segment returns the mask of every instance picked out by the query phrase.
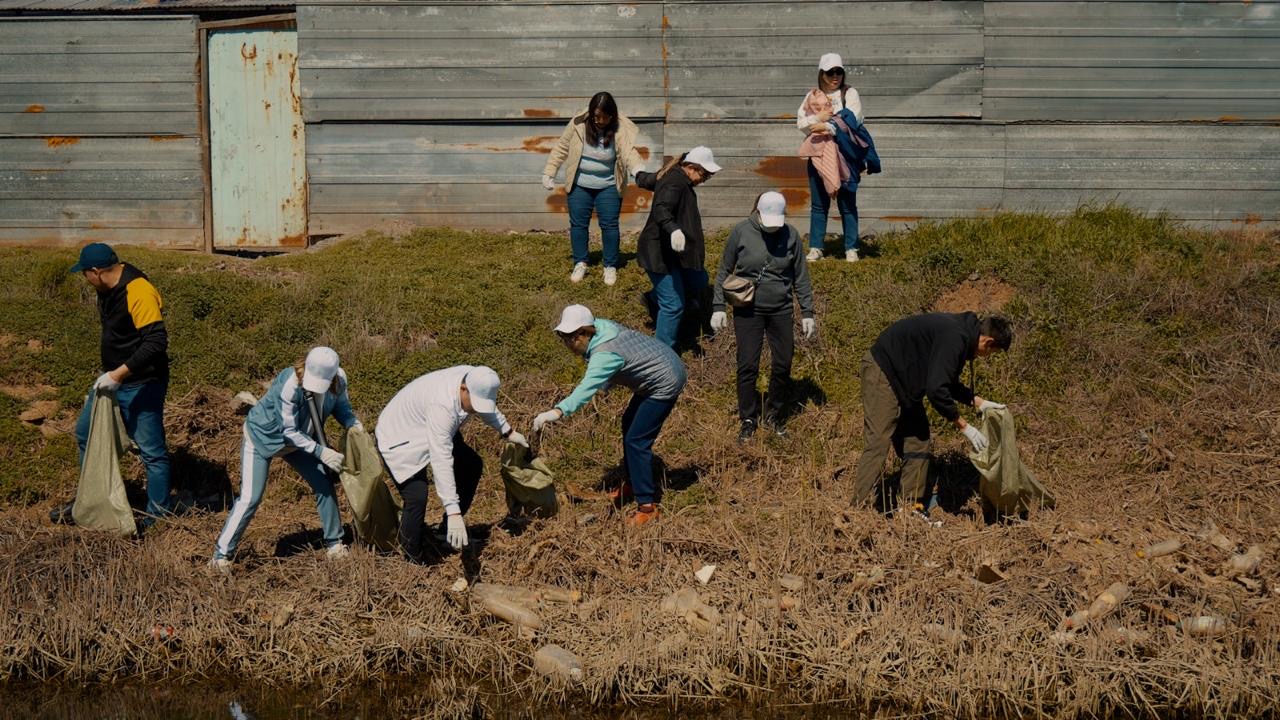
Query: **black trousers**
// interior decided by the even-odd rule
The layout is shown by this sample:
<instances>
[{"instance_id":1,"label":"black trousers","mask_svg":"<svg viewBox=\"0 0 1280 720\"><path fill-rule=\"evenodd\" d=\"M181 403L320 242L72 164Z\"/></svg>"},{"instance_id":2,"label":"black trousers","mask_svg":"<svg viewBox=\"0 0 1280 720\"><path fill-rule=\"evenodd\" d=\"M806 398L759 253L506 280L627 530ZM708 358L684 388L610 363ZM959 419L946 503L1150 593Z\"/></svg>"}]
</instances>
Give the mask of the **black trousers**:
<instances>
[{"instance_id":1,"label":"black trousers","mask_svg":"<svg viewBox=\"0 0 1280 720\"><path fill-rule=\"evenodd\" d=\"M424 468L402 484L396 485L403 500L403 508L399 536L401 547L406 557L412 560L420 558L423 540L425 512L429 495L428 468ZM463 439L459 432L453 439L453 469L462 512L465 516L473 500L483 471L483 460Z\"/></svg>"},{"instance_id":2,"label":"black trousers","mask_svg":"<svg viewBox=\"0 0 1280 720\"><path fill-rule=\"evenodd\" d=\"M733 316L737 347L737 390L740 420L757 419L760 411L760 397L756 387L763 344L767 337L771 355L771 366L768 392L769 404L767 411L768 417L779 418L782 414L785 390L789 383L794 350L794 321L791 309L773 314L759 313L750 308L735 308Z\"/></svg>"}]
</instances>

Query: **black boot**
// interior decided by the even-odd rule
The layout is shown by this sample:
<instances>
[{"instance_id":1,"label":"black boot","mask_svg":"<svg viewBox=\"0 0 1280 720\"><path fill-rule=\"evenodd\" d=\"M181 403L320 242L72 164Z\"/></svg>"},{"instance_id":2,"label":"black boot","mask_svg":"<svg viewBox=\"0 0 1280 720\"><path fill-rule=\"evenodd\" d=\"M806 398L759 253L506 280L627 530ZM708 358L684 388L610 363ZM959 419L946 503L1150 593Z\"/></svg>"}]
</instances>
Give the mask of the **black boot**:
<instances>
[{"instance_id":1,"label":"black boot","mask_svg":"<svg viewBox=\"0 0 1280 720\"><path fill-rule=\"evenodd\" d=\"M757 428L757 424L755 420L751 419L746 419L741 422L740 431L738 435L738 444L744 444L750 441Z\"/></svg>"}]
</instances>

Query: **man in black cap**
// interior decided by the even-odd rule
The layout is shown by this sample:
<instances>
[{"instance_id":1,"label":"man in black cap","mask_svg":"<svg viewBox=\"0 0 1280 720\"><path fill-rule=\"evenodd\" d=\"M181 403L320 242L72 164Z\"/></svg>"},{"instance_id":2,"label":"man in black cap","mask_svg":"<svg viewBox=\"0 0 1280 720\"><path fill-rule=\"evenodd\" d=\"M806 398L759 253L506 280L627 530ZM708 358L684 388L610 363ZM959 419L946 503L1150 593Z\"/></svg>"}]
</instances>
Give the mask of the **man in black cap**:
<instances>
[{"instance_id":1,"label":"man in black cap","mask_svg":"<svg viewBox=\"0 0 1280 720\"><path fill-rule=\"evenodd\" d=\"M860 504L869 499L880 478L890 444L904 461L901 476L901 503L907 508L921 509L929 465L930 428L923 401L927 397L934 410L963 433L978 453L989 444L985 435L959 415L956 403L972 404L980 411L1005 407L974 395L973 390L959 382L964 363L1010 348L1013 333L1008 320L1001 316L977 317L973 312L920 314L899 320L883 332L862 360L861 375L865 444L857 466L853 504Z\"/></svg>"},{"instance_id":2,"label":"man in black cap","mask_svg":"<svg viewBox=\"0 0 1280 720\"><path fill-rule=\"evenodd\" d=\"M104 243L92 243L82 248L79 259L69 272L80 272L97 293L97 302L102 328L100 352L104 371L95 382L75 429L82 460L89 434L93 400L98 391L114 392L127 434L139 447L147 478L148 516L142 523L148 526L156 516L169 512L170 462L164 433L163 412L169 377L168 341L159 293L142 272L132 265L120 261L112 248Z\"/></svg>"}]
</instances>

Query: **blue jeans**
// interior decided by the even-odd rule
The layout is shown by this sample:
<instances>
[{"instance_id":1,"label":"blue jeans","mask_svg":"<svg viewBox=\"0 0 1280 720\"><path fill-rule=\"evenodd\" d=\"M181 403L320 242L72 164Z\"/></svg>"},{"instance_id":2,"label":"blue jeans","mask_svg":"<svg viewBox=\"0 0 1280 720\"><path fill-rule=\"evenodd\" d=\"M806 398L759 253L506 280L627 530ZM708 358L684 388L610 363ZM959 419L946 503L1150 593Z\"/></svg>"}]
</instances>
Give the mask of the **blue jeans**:
<instances>
[{"instance_id":1,"label":"blue jeans","mask_svg":"<svg viewBox=\"0 0 1280 720\"><path fill-rule=\"evenodd\" d=\"M652 448L662 426L674 407L677 399L661 400L633 395L623 415L622 421L624 460L635 499L638 504L656 503L658 495L652 472Z\"/></svg>"},{"instance_id":2,"label":"blue jeans","mask_svg":"<svg viewBox=\"0 0 1280 720\"><path fill-rule=\"evenodd\" d=\"M166 378L139 383L124 384L115 393L127 435L136 443L139 448L147 479L146 487L148 499L146 511L151 517L167 513L172 509L169 496L170 484L170 461L164 433L163 414L168 382ZM85 405L78 419L75 430L81 465L88 439L95 392L91 388Z\"/></svg>"},{"instance_id":3,"label":"blue jeans","mask_svg":"<svg viewBox=\"0 0 1280 720\"><path fill-rule=\"evenodd\" d=\"M242 440L240 494L233 505L215 546L215 558L230 559L261 502L265 489L271 458L260 453L246 432ZM325 545L330 547L341 542L343 535L340 513L332 480L326 469L314 455L296 449L280 456L301 475L314 492L317 510L321 519Z\"/></svg>"},{"instance_id":4,"label":"blue jeans","mask_svg":"<svg viewBox=\"0 0 1280 720\"><path fill-rule=\"evenodd\" d=\"M620 263L619 254L620 231L619 224L621 197L614 185L600 189L591 189L576 184L566 197L570 221L570 237L574 264L586 263L588 259L589 237L588 231L593 209L596 213L602 237L603 263L606 267L618 267Z\"/></svg>"},{"instance_id":5,"label":"blue jeans","mask_svg":"<svg viewBox=\"0 0 1280 720\"><path fill-rule=\"evenodd\" d=\"M807 164L811 201L810 248L823 249L829 212L831 203L831 196L827 194L823 180L814 167L811 160ZM859 227L856 200L856 191L841 187L836 194L837 206L841 217L845 250L856 250L858 246Z\"/></svg>"},{"instance_id":6,"label":"blue jeans","mask_svg":"<svg viewBox=\"0 0 1280 720\"><path fill-rule=\"evenodd\" d=\"M698 295L708 284L708 276L705 270L681 270L671 273L647 272L653 286L653 296L658 306L655 333L657 339L671 347L675 346L682 317L689 298Z\"/></svg>"}]
</instances>

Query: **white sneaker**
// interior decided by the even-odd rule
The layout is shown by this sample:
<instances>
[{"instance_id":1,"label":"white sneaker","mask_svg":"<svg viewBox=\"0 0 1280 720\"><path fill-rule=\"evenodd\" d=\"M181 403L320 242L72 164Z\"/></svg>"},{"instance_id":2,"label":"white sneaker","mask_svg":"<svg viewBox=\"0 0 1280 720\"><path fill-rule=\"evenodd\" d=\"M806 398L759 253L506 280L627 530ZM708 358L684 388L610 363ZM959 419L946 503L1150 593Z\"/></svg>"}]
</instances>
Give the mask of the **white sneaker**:
<instances>
[{"instance_id":1,"label":"white sneaker","mask_svg":"<svg viewBox=\"0 0 1280 720\"><path fill-rule=\"evenodd\" d=\"M340 542L339 543L329 547L326 552L327 558L330 560L339 560L349 557L350 553L348 547Z\"/></svg>"},{"instance_id":2,"label":"white sneaker","mask_svg":"<svg viewBox=\"0 0 1280 720\"><path fill-rule=\"evenodd\" d=\"M857 262L859 259L858 253L856 249L850 249L845 251L845 260L848 262Z\"/></svg>"},{"instance_id":3,"label":"white sneaker","mask_svg":"<svg viewBox=\"0 0 1280 720\"><path fill-rule=\"evenodd\" d=\"M570 277L571 282L575 283L580 283L584 278L587 272L587 264L583 262L578 262L574 267Z\"/></svg>"},{"instance_id":4,"label":"white sneaker","mask_svg":"<svg viewBox=\"0 0 1280 720\"><path fill-rule=\"evenodd\" d=\"M811 248L806 257L807 261L814 262L822 259L823 255L823 251L818 248Z\"/></svg>"},{"instance_id":5,"label":"white sneaker","mask_svg":"<svg viewBox=\"0 0 1280 720\"><path fill-rule=\"evenodd\" d=\"M213 557L207 563L208 568L215 570L224 574L229 574L233 566L232 561L226 558Z\"/></svg>"},{"instance_id":6,"label":"white sneaker","mask_svg":"<svg viewBox=\"0 0 1280 720\"><path fill-rule=\"evenodd\" d=\"M603 271L603 281L605 285L610 286L615 285L617 278L617 270L613 267L605 267Z\"/></svg>"}]
</instances>

